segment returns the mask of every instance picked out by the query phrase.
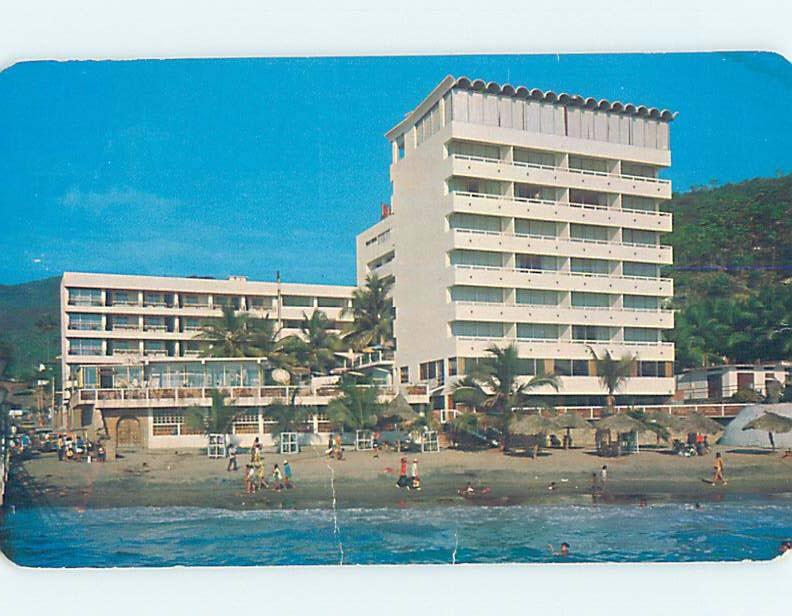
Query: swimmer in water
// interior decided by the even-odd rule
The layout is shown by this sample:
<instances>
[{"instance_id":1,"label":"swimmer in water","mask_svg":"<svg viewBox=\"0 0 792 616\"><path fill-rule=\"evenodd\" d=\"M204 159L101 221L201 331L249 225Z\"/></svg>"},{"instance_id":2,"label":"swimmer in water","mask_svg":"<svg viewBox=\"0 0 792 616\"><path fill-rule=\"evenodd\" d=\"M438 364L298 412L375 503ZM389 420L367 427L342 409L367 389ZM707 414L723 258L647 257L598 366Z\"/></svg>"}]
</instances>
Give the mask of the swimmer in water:
<instances>
[{"instance_id":1,"label":"swimmer in water","mask_svg":"<svg viewBox=\"0 0 792 616\"><path fill-rule=\"evenodd\" d=\"M557 552L554 551L552 544L548 544L548 548L553 556L562 557L569 557L569 552L570 546L567 542L563 542L560 546L560 550Z\"/></svg>"}]
</instances>

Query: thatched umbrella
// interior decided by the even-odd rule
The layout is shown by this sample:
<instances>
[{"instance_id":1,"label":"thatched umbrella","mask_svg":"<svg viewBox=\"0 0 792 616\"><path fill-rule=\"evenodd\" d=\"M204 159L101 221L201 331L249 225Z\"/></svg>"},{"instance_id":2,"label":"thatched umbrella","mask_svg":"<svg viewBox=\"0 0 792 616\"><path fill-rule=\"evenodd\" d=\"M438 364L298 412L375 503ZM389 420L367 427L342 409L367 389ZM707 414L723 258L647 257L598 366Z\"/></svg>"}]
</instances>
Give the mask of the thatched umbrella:
<instances>
[{"instance_id":1,"label":"thatched umbrella","mask_svg":"<svg viewBox=\"0 0 792 616\"><path fill-rule=\"evenodd\" d=\"M558 428L566 429L566 439L564 445L566 449L571 441L571 429L593 429L590 423L578 415L574 413L567 412L566 414L553 418L553 421Z\"/></svg>"},{"instance_id":2,"label":"thatched umbrella","mask_svg":"<svg viewBox=\"0 0 792 616\"><path fill-rule=\"evenodd\" d=\"M724 427L714 420L699 413L695 413L683 418L679 428L690 433L703 434L715 434L724 431Z\"/></svg>"},{"instance_id":3,"label":"thatched umbrella","mask_svg":"<svg viewBox=\"0 0 792 616\"><path fill-rule=\"evenodd\" d=\"M648 431L650 429L642 422L626 414L614 414L599 420L596 424L596 429L605 429L615 431L619 433Z\"/></svg>"},{"instance_id":4,"label":"thatched umbrella","mask_svg":"<svg viewBox=\"0 0 792 616\"><path fill-rule=\"evenodd\" d=\"M545 434L559 428L558 424L552 419L536 414L534 415L525 415L516 420L512 426L511 431L516 434L530 435Z\"/></svg>"},{"instance_id":5,"label":"thatched umbrella","mask_svg":"<svg viewBox=\"0 0 792 616\"><path fill-rule=\"evenodd\" d=\"M754 429L767 431L772 449L775 450L775 445L773 435L774 432L781 433L792 431L792 419L767 410L764 414L752 420L742 427L743 431Z\"/></svg>"},{"instance_id":6,"label":"thatched umbrella","mask_svg":"<svg viewBox=\"0 0 792 616\"><path fill-rule=\"evenodd\" d=\"M681 430L684 420L680 417L659 411L655 411L647 414L644 421L649 424L654 424L670 430L678 431Z\"/></svg>"},{"instance_id":7,"label":"thatched umbrella","mask_svg":"<svg viewBox=\"0 0 792 616\"><path fill-rule=\"evenodd\" d=\"M387 405L383 413L383 417L389 417L397 419L400 423L408 423L413 422L418 419L419 415L410 405L404 396L400 392Z\"/></svg>"}]
</instances>

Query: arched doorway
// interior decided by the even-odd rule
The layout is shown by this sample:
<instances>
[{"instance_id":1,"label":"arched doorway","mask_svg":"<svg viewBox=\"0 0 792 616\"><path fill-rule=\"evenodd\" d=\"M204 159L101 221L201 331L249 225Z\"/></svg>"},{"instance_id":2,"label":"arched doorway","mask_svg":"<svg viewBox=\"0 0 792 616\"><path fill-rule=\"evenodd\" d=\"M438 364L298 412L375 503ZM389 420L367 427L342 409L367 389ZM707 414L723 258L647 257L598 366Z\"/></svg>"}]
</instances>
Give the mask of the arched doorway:
<instances>
[{"instance_id":1,"label":"arched doorway","mask_svg":"<svg viewBox=\"0 0 792 616\"><path fill-rule=\"evenodd\" d=\"M119 419L116 428L117 448L130 447L137 447L142 445L142 437L140 423L137 417L127 416Z\"/></svg>"}]
</instances>

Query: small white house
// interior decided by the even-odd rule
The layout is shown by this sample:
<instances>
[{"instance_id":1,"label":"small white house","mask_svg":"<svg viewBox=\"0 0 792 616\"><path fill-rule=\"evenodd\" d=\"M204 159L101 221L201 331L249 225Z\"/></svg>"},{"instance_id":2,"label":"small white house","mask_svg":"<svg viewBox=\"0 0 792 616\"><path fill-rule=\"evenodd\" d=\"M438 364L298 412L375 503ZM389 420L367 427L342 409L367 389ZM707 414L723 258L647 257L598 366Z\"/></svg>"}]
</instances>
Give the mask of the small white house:
<instances>
[{"instance_id":1,"label":"small white house","mask_svg":"<svg viewBox=\"0 0 792 616\"><path fill-rule=\"evenodd\" d=\"M729 398L739 391L755 391L763 396L767 395L767 387L770 382L777 381L783 386L792 381L792 361L772 361L758 364L733 364L689 369L676 376L677 399L681 401L717 401Z\"/></svg>"}]
</instances>

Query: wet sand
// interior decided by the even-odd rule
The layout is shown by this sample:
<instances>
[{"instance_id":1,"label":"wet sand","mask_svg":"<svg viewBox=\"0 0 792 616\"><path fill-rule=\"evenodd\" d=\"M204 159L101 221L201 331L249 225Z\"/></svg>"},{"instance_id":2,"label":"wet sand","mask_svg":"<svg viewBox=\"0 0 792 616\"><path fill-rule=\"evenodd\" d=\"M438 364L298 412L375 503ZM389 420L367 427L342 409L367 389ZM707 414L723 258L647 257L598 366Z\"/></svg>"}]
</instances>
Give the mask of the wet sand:
<instances>
[{"instance_id":1,"label":"wet sand","mask_svg":"<svg viewBox=\"0 0 792 616\"><path fill-rule=\"evenodd\" d=\"M295 489L279 491L263 490L251 495L244 492L243 473L248 454L239 454L240 471L226 472L227 460L211 460L197 450L126 452L123 458L103 463L58 462L56 454L47 454L25 461L13 474L7 501L14 506L117 507L154 506L185 506L241 509L264 508L326 508L332 505L331 475L339 508L463 505L503 505L550 502L592 503L592 475L607 463L609 476L604 494L597 497L600 502L633 502L665 500L704 501L742 495L775 495L792 498L792 458L783 459L780 452L716 447L709 456L686 458L651 449L619 458L599 458L589 450L546 450L536 459L504 455L496 450L473 452L447 450L437 453L405 454L418 460L423 490L413 491L397 488L400 453L347 452L345 460L335 461L310 448L289 458L294 474ZM721 451L725 459L728 487L706 484L712 474L714 451ZM485 497L465 500L456 494L469 481L478 487L489 486L492 492ZM265 452L264 463L269 472L275 462L282 464L284 457ZM549 482L555 482L556 489L548 490Z\"/></svg>"}]
</instances>

